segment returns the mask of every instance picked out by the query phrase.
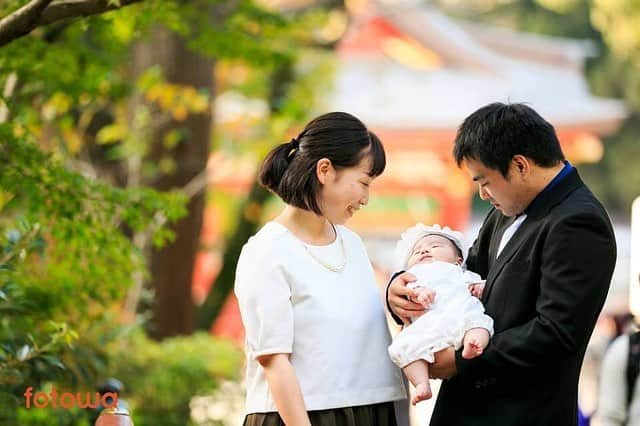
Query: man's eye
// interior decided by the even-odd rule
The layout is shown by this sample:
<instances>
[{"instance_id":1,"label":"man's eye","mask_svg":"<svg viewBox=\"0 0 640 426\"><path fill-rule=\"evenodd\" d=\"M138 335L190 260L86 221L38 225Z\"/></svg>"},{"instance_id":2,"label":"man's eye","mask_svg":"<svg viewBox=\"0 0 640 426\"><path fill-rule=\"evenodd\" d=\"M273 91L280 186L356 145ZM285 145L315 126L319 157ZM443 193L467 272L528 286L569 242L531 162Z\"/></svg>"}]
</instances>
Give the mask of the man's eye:
<instances>
[{"instance_id":1,"label":"man's eye","mask_svg":"<svg viewBox=\"0 0 640 426\"><path fill-rule=\"evenodd\" d=\"M363 186L364 185L365 187L369 187L369 183L363 182L361 182Z\"/></svg>"}]
</instances>

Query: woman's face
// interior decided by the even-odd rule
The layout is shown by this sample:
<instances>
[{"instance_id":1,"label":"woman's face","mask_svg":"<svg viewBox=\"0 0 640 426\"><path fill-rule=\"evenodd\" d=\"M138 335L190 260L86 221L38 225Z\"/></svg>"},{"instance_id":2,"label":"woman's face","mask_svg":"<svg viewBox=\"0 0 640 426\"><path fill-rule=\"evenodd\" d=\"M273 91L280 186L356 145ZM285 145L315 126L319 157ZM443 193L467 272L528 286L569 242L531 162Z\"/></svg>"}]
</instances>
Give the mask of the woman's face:
<instances>
[{"instance_id":1,"label":"woman's face","mask_svg":"<svg viewBox=\"0 0 640 426\"><path fill-rule=\"evenodd\" d=\"M356 166L339 170L335 170L328 159L319 160L317 168L318 178L322 185L318 198L324 217L332 223L337 224L344 224L351 218L360 207L367 204L369 199L369 188L374 178L368 175L371 169L371 160L370 156L365 156Z\"/></svg>"}]
</instances>

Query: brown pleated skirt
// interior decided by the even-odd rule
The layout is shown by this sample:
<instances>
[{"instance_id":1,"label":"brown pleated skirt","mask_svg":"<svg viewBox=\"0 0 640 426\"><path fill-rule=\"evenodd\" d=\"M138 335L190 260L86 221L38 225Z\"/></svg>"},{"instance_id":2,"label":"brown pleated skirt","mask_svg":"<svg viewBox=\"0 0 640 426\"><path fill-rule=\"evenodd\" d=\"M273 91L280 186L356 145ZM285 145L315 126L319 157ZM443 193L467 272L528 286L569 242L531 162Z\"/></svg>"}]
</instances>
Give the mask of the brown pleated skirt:
<instances>
[{"instance_id":1,"label":"brown pleated skirt","mask_svg":"<svg viewBox=\"0 0 640 426\"><path fill-rule=\"evenodd\" d=\"M397 426L393 402L385 402L376 404L323 410L311 411L308 412L312 426ZM278 413L254 413L246 416L244 421L243 426L285 426L285 425Z\"/></svg>"}]
</instances>

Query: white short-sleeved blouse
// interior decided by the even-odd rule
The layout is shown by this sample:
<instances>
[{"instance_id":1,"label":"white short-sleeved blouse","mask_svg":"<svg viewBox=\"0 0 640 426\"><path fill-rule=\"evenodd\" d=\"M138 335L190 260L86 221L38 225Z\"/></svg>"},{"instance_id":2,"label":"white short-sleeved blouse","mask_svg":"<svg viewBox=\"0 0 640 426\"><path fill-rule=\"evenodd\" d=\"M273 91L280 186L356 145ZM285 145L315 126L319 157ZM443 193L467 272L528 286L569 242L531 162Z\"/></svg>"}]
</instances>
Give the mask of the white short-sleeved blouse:
<instances>
[{"instance_id":1,"label":"white short-sleeved blouse","mask_svg":"<svg viewBox=\"0 0 640 426\"><path fill-rule=\"evenodd\" d=\"M392 364L387 353L390 338L380 295L376 286L373 271L362 241L356 234L342 226L335 226L339 237L330 246L309 246L315 256L337 266L342 254L340 238L343 242L347 263L341 272L333 272L323 266L308 253L304 243L277 222L269 222L243 246L236 272L235 289L246 334L245 347L247 359L246 382L247 386L246 413L277 412L262 368L255 358L261 355L288 352L299 382L307 411L363 405L405 399L406 395L399 369Z\"/></svg>"}]
</instances>

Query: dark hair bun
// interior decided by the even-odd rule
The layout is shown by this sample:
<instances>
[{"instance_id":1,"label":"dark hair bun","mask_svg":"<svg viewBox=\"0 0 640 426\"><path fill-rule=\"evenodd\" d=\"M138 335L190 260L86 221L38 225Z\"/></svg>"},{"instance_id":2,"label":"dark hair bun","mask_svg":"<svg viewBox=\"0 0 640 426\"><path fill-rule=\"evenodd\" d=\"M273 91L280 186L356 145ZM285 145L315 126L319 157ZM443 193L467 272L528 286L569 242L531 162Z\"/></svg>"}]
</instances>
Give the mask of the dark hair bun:
<instances>
[{"instance_id":1,"label":"dark hair bun","mask_svg":"<svg viewBox=\"0 0 640 426\"><path fill-rule=\"evenodd\" d=\"M264 161L259 174L259 183L272 192L278 195L278 188L290 161L289 155L292 148L290 143L285 143L277 146L269 152Z\"/></svg>"}]
</instances>

